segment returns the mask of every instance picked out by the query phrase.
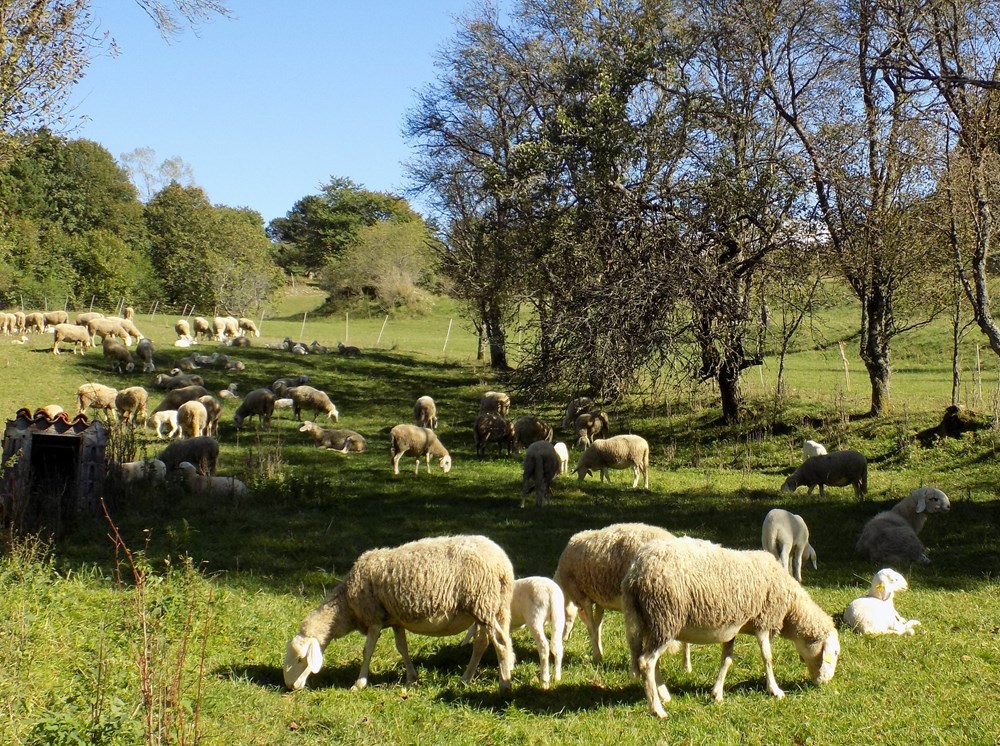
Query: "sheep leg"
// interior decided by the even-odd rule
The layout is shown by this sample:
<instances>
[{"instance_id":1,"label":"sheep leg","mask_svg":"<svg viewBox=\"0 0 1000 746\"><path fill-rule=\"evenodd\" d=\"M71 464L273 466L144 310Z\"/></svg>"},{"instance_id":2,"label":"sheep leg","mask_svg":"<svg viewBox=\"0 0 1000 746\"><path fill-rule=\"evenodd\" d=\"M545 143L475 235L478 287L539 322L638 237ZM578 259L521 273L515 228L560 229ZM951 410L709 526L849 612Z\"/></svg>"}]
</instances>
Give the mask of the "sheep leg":
<instances>
[{"instance_id":1,"label":"sheep leg","mask_svg":"<svg viewBox=\"0 0 1000 746\"><path fill-rule=\"evenodd\" d=\"M396 647L403 661L406 671L407 676L406 680L408 684L415 682L418 678L409 653L405 629L401 627L393 627Z\"/></svg>"},{"instance_id":2,"label":"sheep leg","mask_svg":"<svg viewBox=\"0 0 1000 746\"><path fill-rule=\"evenodd\" d=\"M357 690L362 690L367 686L371 659L382 628L376 624L368 628L366 640L363 652L363 658L361 667L358 678L352 687L352 691Z\"/></svg>"},{"instance_id":3,"label":"sheep leg","mask_svg":"<svg viewBox=\"0 0 1000 746\"><path fill-rule=\"evenodd\" d=\"M637 465L633 465L632 467L634 479L633 480L632 489L636 488L638 484L640 476L640 470Z\"/></svg>"},{"instance_id":4,"label":"sheep leg","mask_svg":"<svg viewBox=\"0 0 1000 746\"><path fill-rule=\"evenodd\" d=\"M602 627L605 608L595 603L592 618L592 637L591 639L595 662L601 663L603 657Z\"/></svg>"},{"instance_id":5,"label":"sheep leg","mask_svg":"<svg viewBox=\"0 0 1000 746\"><path fill-rule=\"evenodd\" d=\"M684 668L686 672L690 673L692 672L691 653L691 643L683 643L683 658Z\"/></svg>"},{"instance_id":6,"label":"sheep leg","mask_svg":"<svg viewBox=\"0 0 1000 746\"><path fill-rule=\"evenodd\" d=\"M768 631L759 631L756 635L758 640L762 657L765 665L765 669L768 691L774 696L779 699L784 697L784 693L778 685L774 676L772 657L771 653L770 634Z\"/></svg>"},{"instance_id":7,"label":"sheep leg","mask_svg":"<svg viewBox=\"0 0 1000 746\"><path fill-rule=\"evenodd\" d=\"M712 691L713 698L717 702L722 702L724 694L724 683L729 670L732 667L735 638L722 644L722 655L720 669L716 681L713 686Z\"/></svg>"},{"instance_id":8,"label":"sheep leg","mask_svg":"<svg viewBox=\"0 0 1000 746\"><path fill-rule=\"evenodd\" d=\"M505 625L493 624L488 627L487 632L490 641L493 645L497 655L500 681L499 688L501 692L511 689L512 670L514 663L513 645L508 631Z\"/></svg>"},{"instance_id":9,"label":"sheep leg","mask_svg":"<svg viewBox=\"0 0 1000 746\"><path fill-rule=\"evenodd\" d=\"M553 677L557 682L561 680L561 669L563 654L563 644L561 636L561 632L553 623L552 630L552 635L550 641L550 647L553 660Z\"/></svg>"},{"instance_id":10,"label":"sheep leg","mask_svg":"<svg viewBox=\"0 0 1000 746\"><path fill-rule=\"evenodd\" d=\"M790 559L790 548L788 544L785 544L781 547L779 559L784 569L792 575L792 571Z\"/></svg>"},{"instance_id":11,"label":"sheep leg","mask_svg":"<svg viewBox=\"0 0 1000 746\"><path fill-rule=\"evenodd\" d=\"M567 598L564 611L565 615L565 622L563 635L562 637L563 641L568 641L572 633L576 618L579 612L579 607Z\"/></svg>"},{"instance_id":12,"label":"sheep leg","mask_svg":"<svg viewBox=\"0 0 1000 746\"><path fill-rule=\"evenodd\" d=\"M805 547L796 547L794 558L794 568L793 576L797 581L802 582L802 563Z\"/></svg>"},{"instance_id":13,"label":"sheep leg","mask_svg":"<svg viewBox=\"0 0 1000 746\"><path fill-rule=\"evenodd\" d=\"M473 649L471 658L466 670L461 679L463 683L469 684L471 681L488 644L488 635L485 626L477 623L474 627Z\"/></svg>"},{"instance_id":14,"label":"sheep leg","mask_svg":"<svg viewBox=\"0 0 1000 746\"><path fill-rule=\"evenodd\" d=\"M658 680L657 667L658 659L666 648L666 644L639 656L638 663L639 672L643 680L644 689L651 714L661 719L666 717L666 712L663 707L663 702L670 702L670 695L667 687Z\"/></svg>"},{"instance_id":15,"label":"sheep leg","mask_svg":"<svg viewBox=\"0 0 1000 746\"><path fill-rule=\"evenodd\" d=\"M539 656L539 679L543 689L548 689L550 682L549 662L550 654L550 649L548 641L545 634L544 626L544 616L540 615L536 615L527 625L535 641Z\"/></svg>"}]
</instances>

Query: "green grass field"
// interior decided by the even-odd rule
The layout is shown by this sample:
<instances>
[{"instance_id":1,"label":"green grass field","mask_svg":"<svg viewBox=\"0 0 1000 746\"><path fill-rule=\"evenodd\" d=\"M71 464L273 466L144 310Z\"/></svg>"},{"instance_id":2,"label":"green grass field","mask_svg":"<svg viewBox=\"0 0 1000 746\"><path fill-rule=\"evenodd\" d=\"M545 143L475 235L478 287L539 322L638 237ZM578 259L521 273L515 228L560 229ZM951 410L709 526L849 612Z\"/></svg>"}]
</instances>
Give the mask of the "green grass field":
<instances>
[{"instance_id":1,"label":"green grass field","mask_svg":"<svg viewBox=\"0 0 1000 746\"><path fill-rule=\"evenodd\" d=\"M141 586L125 565L120 583L108 527L99 517L82 517L49 549L21 540L0 559L0 744L134 744L158 727L162 742L221 744L546 744L585 743L800 744L993 744L1000 738L1000 666L999 429L989 428L926 449L913 441L914 432L937 423L951 394L949 328L942 321L897 341L892 414L878 421L850 417L867 410L869 386L852 338L846 342L851 383L848 389L837 341L851 336L854 311L842 307L798 341L787 365L788 396L774 405L775 361L746 373L748 422L724 428L710 388L680 389L665 398L611 411L613 431L645 434L652 446L651 490L629 490L631 473L616 473L611 485L560 477L551 506L520 508L520 460L510 456L476 459L470 430L481 392L504 385L475 363L476 338L451 304L443 301L426 317L408 319L313 316L320 298L306 290L287 297L266 314L258 346L228 352L248 365L237 375L202 370L212 391L236 380L242 393L284 375L305 373L337 403L343 425L367 436L369 452L347 456L317 450L285 411L268 431L234 430L232 402L224 406L219 473L240 476L252 487L248 500L204 500L176 488L108 496L112 516L140 569ZM787 696L779 702L768 695L756 642L740 637L723 704L712 704L709 693L719 664L718 646L695 648L692 674L667 655L659 665L673 696L665 722L648 717L641 685L630 677L620 613L606 615L604 663L594 665L582 624L567 645L563 680L545 692L536 685L537 655L527 632L515 633L514 693L500 697L492 651L468 688L458 681L472 649L453 638L409 637L420 681L410 687L388 632L375 652L369 689L351 692L364 639L352 634L328 646L323 670L299 693L282 687L281 662L286 641L362 551L439 533L484 533L506 548L518 575L551 575L567 539L576 531L622 521L643 521L738 548L759 548L761 519L771 507L782 506L807 518L820 569L805 571L805 586L834 617L866 589L875 567L854 557L853 546L863 522L921 484L938 486L954 501L950 515L932 516L921 535L934 561L928 566L900 567L912 587L895 601L902 615L922 621L915 637L863 637L842 630L842 660L831 684L813 687L790 642L774 642L776 675ZM55 402L71 410L77 385L95 379L119 387L149 383L150 374L112 375L98 353L49 355L50 334L20 345L0 339L4 413ZM806 437L870 456L869 496L858 502L849 489L830 488L825 498L778 492ZM410 421L414 399L429 392L438 401L441 438L455 459L452 472L413 475L411 460L392 476L386 434L393 424ZM975 332L965 341L963 402L992 417L996 407L1000 365L985 347L975 376ZM339 339L363 348L361 357L295 356L262 347L287 336L334 346ZM174 317L139 315L138 324L158 345L157 372L188 351L172 348ZM515 397L512 412L560 420L565 402L523 403ZM137 453L155 454L164 444L140 432ZM214 352L215 342L192 350Z\"/></svg>"}]
</instances>

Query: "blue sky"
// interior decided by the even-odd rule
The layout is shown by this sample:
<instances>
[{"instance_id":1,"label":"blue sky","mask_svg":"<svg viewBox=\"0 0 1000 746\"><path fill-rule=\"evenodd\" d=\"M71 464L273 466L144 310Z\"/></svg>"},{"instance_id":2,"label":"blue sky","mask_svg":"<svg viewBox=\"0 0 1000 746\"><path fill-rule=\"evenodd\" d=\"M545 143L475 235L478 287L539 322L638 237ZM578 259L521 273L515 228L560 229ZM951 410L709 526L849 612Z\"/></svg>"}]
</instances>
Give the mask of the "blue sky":
<instances>
[{"instance_id":1,"label":"blue sky","mask_svg":"<svg viewBox=\"0 0 1000 746\"><path fill-rule=\"evenodd\" d=\"M167 44L139 7L129 0L94 0L94 21L114 36L121 54L95 60L73 94L74 114L84 122L69 135L95 140L117 157L140 146L154 149L158 161L179 155L192 168L196 182L214 203L256 209L266 221L284 215L300 197L314 193L332 176L348 177L371 190L400 192L406 185L401 163L412 155L401 133L405 112L415 104L414 92L434 79L433 57L438 48L455 34L455 17L473 8L473 0L445 0L344 2L340 0L230 0L235 20L216 20Z\"/></svg>"}]
</instances>

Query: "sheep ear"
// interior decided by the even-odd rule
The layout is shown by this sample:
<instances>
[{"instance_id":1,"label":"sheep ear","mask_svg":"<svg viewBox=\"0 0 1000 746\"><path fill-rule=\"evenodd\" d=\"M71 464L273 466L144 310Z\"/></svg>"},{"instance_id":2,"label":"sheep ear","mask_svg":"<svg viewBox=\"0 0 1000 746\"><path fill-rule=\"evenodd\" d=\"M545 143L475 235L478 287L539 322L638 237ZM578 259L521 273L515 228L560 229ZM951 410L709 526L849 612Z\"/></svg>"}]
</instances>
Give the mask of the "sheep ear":
<instances>
[{"instance_id":1,"label":"sheep ear","mask_svg":"<svg viewBox=\"0 0 1000 746\"><path fill-rule=\"evenodd\" d=\"M926 504L925 500L922 496L918 498L916 504L916 512L920 513L924 512L926 508Z\"/></svg>"},{"instance_id":2,"label":"sheep ear","mask_svg":"<svg viewBox=\"0 0 1000 746\"><path fill-rule=\"evenodd\" d=\"M321 670L323 663L323 653L318 640L313 638L309 642L306 659L309 671L314 674Z\"/></svg>"}]
</instances>

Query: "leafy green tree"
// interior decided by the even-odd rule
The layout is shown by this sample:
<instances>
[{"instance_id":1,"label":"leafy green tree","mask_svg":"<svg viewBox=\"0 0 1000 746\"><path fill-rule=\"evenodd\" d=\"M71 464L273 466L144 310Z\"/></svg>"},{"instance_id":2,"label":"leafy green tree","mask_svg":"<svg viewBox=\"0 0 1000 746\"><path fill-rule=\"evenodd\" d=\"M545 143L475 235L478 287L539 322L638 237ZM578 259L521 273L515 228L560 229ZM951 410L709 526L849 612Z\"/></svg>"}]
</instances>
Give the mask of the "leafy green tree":
<instances>
[{"instance_id":1,"label":"leafy green tree","mask_svg":"<svg viewBox=\"0 0 1000 746\"><path fill-rule=\"evenodd\" d=\"M215 223L212 233L211 262L212 291L215 302L222 308L232 313L248 314L257 308L282 282L282 273L274 262L272 254L273 247L265 232L262 216L255 211L244 208L214 207Z\"/></svg>"}]
</instances>

